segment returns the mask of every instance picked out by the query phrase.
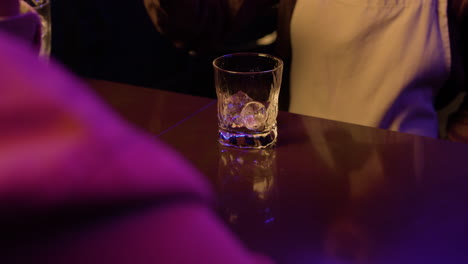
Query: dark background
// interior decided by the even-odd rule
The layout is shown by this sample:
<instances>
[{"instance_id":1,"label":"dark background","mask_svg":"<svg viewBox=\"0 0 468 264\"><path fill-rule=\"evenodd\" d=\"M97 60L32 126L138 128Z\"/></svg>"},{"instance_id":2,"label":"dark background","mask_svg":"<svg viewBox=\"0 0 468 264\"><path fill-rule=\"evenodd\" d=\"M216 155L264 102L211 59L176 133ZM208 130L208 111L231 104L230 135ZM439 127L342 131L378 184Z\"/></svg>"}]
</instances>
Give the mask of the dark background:
<instances>
[{"instance_id":1,"label":"dark background","mask_svg":"<svg viewBox=\"0 0 468 264\"><path fill-rule=\"evenodd\" d=\"M188 51L175 48L171 41L157 32L148 16L141 0L84 0L80 1L62 0L53 0L52 5L52 56L77 75L87 78L101 79L190 94L215 98L215 90L213 84L211 61L223 52L202 55L189 55ZM273 46L247 48L244 44L269 32L273 31L276 26L276 13L273 7L264 14L259 14L257 21L249 25L242 36L236 36L239 40L239 48L235 51L257 51L273 53Z\"/></svg>"}]
</instances>

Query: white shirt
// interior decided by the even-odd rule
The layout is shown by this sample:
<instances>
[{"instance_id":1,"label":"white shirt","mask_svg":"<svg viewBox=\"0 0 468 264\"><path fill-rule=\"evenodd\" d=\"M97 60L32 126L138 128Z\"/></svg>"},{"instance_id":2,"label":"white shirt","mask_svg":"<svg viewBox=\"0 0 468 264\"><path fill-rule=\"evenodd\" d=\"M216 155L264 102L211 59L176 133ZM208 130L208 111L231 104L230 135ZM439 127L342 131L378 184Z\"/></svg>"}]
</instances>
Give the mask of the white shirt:
<instances>
[{"instance_id":1,"label":"white shirt","mask_svg":"<svg viewBox=\"0 0 468 264\"><path fill-rule=\"evenodd\" d=\"M434 98L449 76L451 61L447 14L447 0L298 0L293 15L291 26L291 37L293 56L291 75L291 112L335 120L434 137L438 136L437 115L433 105Z\"/></svg>"}]
</instances>

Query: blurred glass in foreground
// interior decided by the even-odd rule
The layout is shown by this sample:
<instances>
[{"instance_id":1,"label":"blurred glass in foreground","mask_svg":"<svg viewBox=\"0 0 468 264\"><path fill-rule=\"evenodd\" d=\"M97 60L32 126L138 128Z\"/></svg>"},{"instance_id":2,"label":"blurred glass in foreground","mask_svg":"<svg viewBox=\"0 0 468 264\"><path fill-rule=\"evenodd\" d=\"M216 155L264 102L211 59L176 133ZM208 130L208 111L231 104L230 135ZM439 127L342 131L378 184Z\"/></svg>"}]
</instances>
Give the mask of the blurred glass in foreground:
<instances>
[{"instance_id":1,"label":"blurred glass in foreground","mask_svg":"<svg viewBox=\"0 0 468 264\"><path fill-rule=\"evenodd\" d=\"M23 0L28 4L34 8L40 17L42 26L41 30L41 45L40 56L48 58L51 52L51 28L52 30L51 21L51 7L50 0Z\"/></svg>"}]
</instances>

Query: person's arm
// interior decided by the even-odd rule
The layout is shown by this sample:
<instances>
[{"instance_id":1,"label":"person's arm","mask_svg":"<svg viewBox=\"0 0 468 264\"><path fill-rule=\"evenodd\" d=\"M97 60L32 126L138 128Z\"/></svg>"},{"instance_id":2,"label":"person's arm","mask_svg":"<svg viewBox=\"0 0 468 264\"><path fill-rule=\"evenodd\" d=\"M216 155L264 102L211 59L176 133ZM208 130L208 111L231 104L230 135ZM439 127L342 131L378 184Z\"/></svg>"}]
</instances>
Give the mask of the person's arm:
<instances>
[{"instance_id":1,"label":"person's arm","mask_svg":"<svg viewBox=\"0 0 468 264\"><path fill-rule=\"evenodd\" d=\"M208 51L219 48L232 34L240 31L245 27L263 11L279 1L277 0L144 0L144 4L151 19L158 30L176 43L177 46L198 51Z\"/></svg>"},{"instance_id":2,"label":"person's arm","mask_svg":"<svg viewBox=\"0 0 468 264\"><path fill-rule=\"evenodd\" d=\"M203 50L212 48L220 44L225 36L226 32L228 32L234 16L237 10L244 0L233 1L225 0L144 0L145 6L149 15L157 29L159 31L172 40L177 46L197 50Z\"/></svg>"}]
</instances>

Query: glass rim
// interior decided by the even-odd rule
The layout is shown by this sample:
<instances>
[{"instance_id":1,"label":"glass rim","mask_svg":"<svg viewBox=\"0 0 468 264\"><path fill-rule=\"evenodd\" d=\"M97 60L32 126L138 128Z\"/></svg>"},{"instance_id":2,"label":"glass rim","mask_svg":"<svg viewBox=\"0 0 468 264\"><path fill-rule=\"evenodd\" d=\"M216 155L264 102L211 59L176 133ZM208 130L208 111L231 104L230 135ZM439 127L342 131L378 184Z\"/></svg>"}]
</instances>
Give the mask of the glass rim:
<instances>
[{"instance_id":1,"label":"glass rim","mask_svg":"<svg viewBox=\"0 0 468 264\"><path fill-rule=\"evenodd\" d=\"M212 64L214 68L223 72L234 74L253 74L270 73L276 71L281 68L283 67L283 61L279 58L275 56L268 54L264 53L246 52L240 52L236 53L232 53L223 55L218 57L213 60ZM227 70L222 68L217 65L216 64L217 61L228 57L233 57L236 56L241 56L264 57L275 60L276 61L280 63L275 67L269 70L261 71L246 72L244 71L235 71Z\"/></svg>"},{"instance_id":2,"label":"glass rim","mask_svg":"<svg viewBox=\"0 0 468 264\"><path fill-rule=\"evenodd\" d=\"M50 0L45 0L41 1L38 5L34 4L31 4L27 1L24 2L33 8L37 10L48 6L50 5ZM38 2L35 1L31 1L36 3Z\"/></svg>"}]
</instances>

